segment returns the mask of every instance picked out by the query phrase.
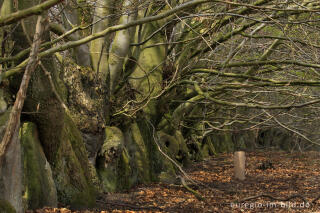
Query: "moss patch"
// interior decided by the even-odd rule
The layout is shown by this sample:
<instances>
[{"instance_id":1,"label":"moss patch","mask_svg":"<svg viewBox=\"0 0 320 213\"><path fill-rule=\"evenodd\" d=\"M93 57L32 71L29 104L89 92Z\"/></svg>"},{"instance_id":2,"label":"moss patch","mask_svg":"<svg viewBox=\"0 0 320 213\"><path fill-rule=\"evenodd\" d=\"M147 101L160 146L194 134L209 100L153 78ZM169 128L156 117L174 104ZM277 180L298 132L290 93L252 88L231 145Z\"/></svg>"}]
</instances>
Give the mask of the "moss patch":
<instances>
[{"instance_id":1,"label":"moss patch","mask_svg":"<svg viewBox=\"0 0 320 213\"><path fill-rule=\"evenodd\" d=\"M206 158L210 156L215 155L217 154L214 146L213 145L211 138L212 137L205 137L203 140L202 145L202 149L203 157Z\"/></svg>"},{"instance_id":2,"label":"moss patch","mask_svg":"<svg viewBox=\"0 0 320 213\"><path fill-rule=\"evenodd\" d=\"M118 176L117 183L117 188L120 190L126 190L130 188L133 184L133 182L130 177L132 173L132 171L130 165L130 160L129 155L126 149L124 148L122 152L121 157L118 164L117 178Z\"/></svg>"},{"instance_id":3,"label":"moss patch","mask_svg":"<svg viewBox=\"0 0 320 213\"><path fill-rule=\"evenodd\" d=\"M171 158L184 165L188 164L190 160L189 151L185 141L180 131L176 131L173 136L165 133L163 131L159 131L158 133L160 140L160 144L163 149L164 152L168 154Z\"/></svg>"},{"instance_id":4,"label":"moss patch","mask_svg":"<svg viewBox=\"0 0 320 213\"><path fill-rule=\"evenodd\" d=\"M92 183L93 178L90 169L87 152L86 152L83 140L82 139L81 134L72 121L70 117L66 115L64 121L64 127L62 133L60 146L57 155L54 165L54 175L58 193L58 201L64 204L69 205L74 208L91 207L95 204L95 190Z\"/></svg>"},{"instance_id":5,"label":"moss patch","mask_svg":"<svg viewBox=\"0 0 320 213\"><path fill-rule=\"evenodd\" d=\"M127 151L124 147L124 136L121 130L116 127L106 127L105 131L106 135L106 138L100 151L98 156L97 163L97 170L102 183L103 191L108 192L114 192L114 191L127 189L133 184L130 178L131 174L130 159Z\"/></svg>"},{"instance_id":6,"label":"moss patch","mask_svg":"<svg viewBox=\"0 0 320 213\"><path fill-rule=\"evenodd\" d=\"M25 178L25 192L23 197L26 200L28 209L34 209L41 208L45 206L50 206L54 207L57 206L57 197L55 185L53 179L50 165L47 161L38 138L38 133L35 124L31 123L23 123L20 133L21 142L23 150L23 157L24 155L23 163Z\"/></svg>"},{"instance_id":7,"label":"moss patch","mask_svg":"<svg viewBox=\"0 0 320 213\"><path fill-rule=\"evenodd\" d=\"M165 46L156 46L142 49L139 53L138 61L139 67L138 65L131 75L132 79L129 81L133 88L134 88L140 92L139 94L136 94L136 96L139 101L143 100L148 97L157 95L161 91L162 87L161 83L162 81L162 73L163 61L165 58ZM151 119L155 119L157 112L157 102L154 100L150 100L147 106L142 109ZM151 34L158 29L157 23L149 23L144 26L142 34L143 36L147 37ZM164 42L164 37L158 34L149 39L143 47L151 45L155 43L159 43Z\"/></svg>"},{"instance_id":8,"label":"moss patch","mask_svg":"<svg viewBox=\"0 0 320 213\"><path fill-rule=\"evenodd\" d=\"M127 145L129 146L129 152L132 157L133 162L132 167L133 168L137 171L137 178L138 182L145 183L150 182L151 180L150 170L149 153L147 152L147 148L143 139L141 132L137 123L133 123L130 128L131 137L130 137Z\"/></svg>"}]
</instances>

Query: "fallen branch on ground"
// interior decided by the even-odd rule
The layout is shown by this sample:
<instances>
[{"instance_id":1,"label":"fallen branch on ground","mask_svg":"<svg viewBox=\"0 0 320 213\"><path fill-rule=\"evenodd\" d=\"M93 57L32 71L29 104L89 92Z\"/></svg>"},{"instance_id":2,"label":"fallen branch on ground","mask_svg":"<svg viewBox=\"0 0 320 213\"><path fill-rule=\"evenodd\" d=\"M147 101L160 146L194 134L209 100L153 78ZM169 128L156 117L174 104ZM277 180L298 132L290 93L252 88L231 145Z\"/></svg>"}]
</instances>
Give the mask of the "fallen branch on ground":
<instances>
[{"instance_id":1,"label":"fallen branch on ground","mask_svg":"<svg viewBox=\"0 0 320 213\"><path fill-rule=\"evenodd\" d=\"M248 197L239 201L236 202L240 203L251 200L259 198L264 197L268 198L272 200L283 201L289 201L293 199L298 198L302 200L303 202L307 203L308 201L307 202L306 198L301 195L293 195L286 198L278 198L271 195L265 194L261 194L259 195Z\"/></svg>"}]
</instances>

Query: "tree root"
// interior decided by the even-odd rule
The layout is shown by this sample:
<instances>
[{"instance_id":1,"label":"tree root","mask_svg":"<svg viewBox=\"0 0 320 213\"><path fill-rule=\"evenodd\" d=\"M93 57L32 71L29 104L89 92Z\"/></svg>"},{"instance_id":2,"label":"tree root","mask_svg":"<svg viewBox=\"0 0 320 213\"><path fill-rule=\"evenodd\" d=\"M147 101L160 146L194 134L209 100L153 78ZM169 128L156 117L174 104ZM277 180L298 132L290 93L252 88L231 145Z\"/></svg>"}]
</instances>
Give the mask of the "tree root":
<instances>
[{"instance_id":1,"label":"tree root","mask_svg":"<svg viewBox=\"0 0 320 213\"><path fill-rule=\"evenodd\" d=\"M181 182L181 183L183 186L185 188L190 192L200 201L205 201L205 199L200 193L195 190L194 190L187 185L184 178L182 176L178 176Z\"/></svg>"}]
</instances>

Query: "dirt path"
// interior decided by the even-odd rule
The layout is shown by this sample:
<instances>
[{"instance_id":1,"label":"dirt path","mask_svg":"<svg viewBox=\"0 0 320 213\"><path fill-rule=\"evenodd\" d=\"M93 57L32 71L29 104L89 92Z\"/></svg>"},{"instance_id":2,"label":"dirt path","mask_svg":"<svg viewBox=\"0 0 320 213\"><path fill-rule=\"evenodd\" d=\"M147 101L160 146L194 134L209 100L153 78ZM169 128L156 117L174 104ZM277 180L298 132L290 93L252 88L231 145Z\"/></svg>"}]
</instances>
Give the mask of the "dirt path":
<instances>
[{"instance_id":1,"label":"dirt path","mask_svg":"<svg viewBox=\"0 0 320 213\"><path fill-rule=\"evenodd\" d=\"M314 203L311 202L320 194L320 153L316 152L298 153L291 154L282 152L260 152L258 153L247 153L247 177L245 181L238 181L233 178L232 154L222 154L217 157L211 158L202 162L194 163L190 168L186 169L187 173L194 179L203 183L204 185L191 185L189 186L198 191L205 199L205 201L200 201L184 187L180 185L159 184L143 185L136 186L127 193L116 193L103 196L96 202L100 209L81 211L86 213L93 212L320 212L320 200ZM285 199L295 195L301 196L286 201L276 200L269 197L260 197L240 203L239 200L260 194L270 195L275 198ZM268 160L271 160L273 168L263 170L259 168L259 164ZM71 211L67 209L42 209L34 212L61 212L66 213Z\"/></svg>"}]
</instances>

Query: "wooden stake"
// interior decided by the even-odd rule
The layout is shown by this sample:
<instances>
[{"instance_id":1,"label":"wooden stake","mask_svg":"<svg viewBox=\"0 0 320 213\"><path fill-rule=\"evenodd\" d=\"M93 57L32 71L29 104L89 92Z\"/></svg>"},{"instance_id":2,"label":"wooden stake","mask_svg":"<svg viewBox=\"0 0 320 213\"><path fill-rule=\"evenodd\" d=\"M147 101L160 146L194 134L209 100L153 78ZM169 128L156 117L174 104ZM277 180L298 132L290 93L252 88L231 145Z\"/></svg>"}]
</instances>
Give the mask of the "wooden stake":
<instances>
[{"instance_id":1,"label":"wooden stake","mask_svg":"<svg viewBox=\"0 0 320 213\"><path fill-rule=\"evenodd\" d=\"M239 179L240 180L245 180L245 152L243 151L236 151L234 154L234 168L235 178Z\"/></svg>"}]
</instances>

